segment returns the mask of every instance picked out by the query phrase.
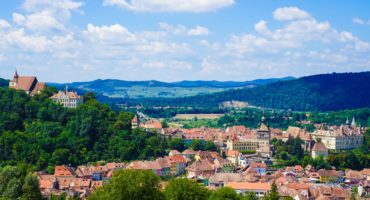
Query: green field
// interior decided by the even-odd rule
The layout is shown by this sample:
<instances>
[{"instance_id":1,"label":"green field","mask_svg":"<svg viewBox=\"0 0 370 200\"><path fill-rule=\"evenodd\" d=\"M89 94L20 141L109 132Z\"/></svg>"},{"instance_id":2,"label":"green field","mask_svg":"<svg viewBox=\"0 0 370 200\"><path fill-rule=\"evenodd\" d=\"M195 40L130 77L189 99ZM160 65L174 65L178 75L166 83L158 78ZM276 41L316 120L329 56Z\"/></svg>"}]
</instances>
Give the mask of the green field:
<instances>
[{"instance_id":1,"label":"green field","mask_svg":"<svg viewBox=\"0 0 370 200\"><path fill-rule=\"evenodd\" d=\"M138 86L134 86L132 87L116 87L112 90L108 92L102 93L105 95L111 97L128 97L132 98L149 97L161 97L172 98L177 97L194 96L200 94L207 94L211 93L224 91L228 89L227 88L223 88L201 87L193 87L189 88L181 87L150 87Z\"/></svg>"}]
</instances>

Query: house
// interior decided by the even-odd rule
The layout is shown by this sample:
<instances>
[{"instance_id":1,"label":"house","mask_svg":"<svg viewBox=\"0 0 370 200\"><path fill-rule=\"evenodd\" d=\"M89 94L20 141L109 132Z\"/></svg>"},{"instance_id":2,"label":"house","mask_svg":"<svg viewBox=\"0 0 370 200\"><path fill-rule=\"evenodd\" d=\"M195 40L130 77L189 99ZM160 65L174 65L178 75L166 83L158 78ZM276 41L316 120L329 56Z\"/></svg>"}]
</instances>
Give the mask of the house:
<instances>
[{"instance_id":1,"label":"house","mask_svg":"<svg viewBox=\"0 0 370 200\"><path fill-rule=\"evenodd\" d=\"M189 178L196 178L200 177L203 178L207 178L214 174L215 174L215 168L212 162L207 159L201 159L196 161L187 167L186 168L187 173Z\"/></svg>"},{"instance_id":2,"label":"house","mask_svg":"<svg viewBox=\"0 0 370 200\"><path fill-rule=\"evenodd\" d=\"M180 155L181 155L179 151L175 150L171 150L169 153L169 156Z\"/></svg>"},{"instance_id":3,"label":"house","mask_svg":"<svg viewBox=\"0 0 370 200\"><path fill-rule=\"evenodd\" d=\"M213 159L212 158L212 162L218 173L219 172L233 172L235 168L235 165L231 162L228 160L221 157L217 157Z\"/></svg>"},{"instance_id":4,"label":"house","mask_svg":"<svg viewBox=\"0 0 370 200\"><path fill-rule=\"evenodd\" d=\"M311 150L312 147L314 143L314 141L312 137L307 131L306 129L303 129L299 127L289 126L287 130L283 133L283 138L282 140L286 142L289 138L289 137L298 138L303 139L301 140L305 143L302 146L304 150L308 151Z\"/></svg>"},{"instance_id":5,"label":"house","mask_svg":"<svg viewBox=\"0 0 370 200\"><path fill-rule=\"evenodd\" d=\"M267 167L265 163L262 163L252 162L247 170L248 173L256 173L260 175L261 176L262 176L266 175Z\"/></svg>"},{"instance_id":6,"label":"house","mask_svg":"<svg viewBox=\"0 0 370 200\"><path fill-rule=\"evenodd\" d=\"M156 166L157 164L159 167L159 172L160 170L159 176L166 177L167 177L171 175L171 168L172 166L166 158L158 158L154 161L153 161L152 165ZM180 171L181 168L179 167L181 164L176 165L176 172ZM175 161L179 162L181 161L177 160Z\"/></svg>"},{"instance_id":7,"label":"house","mask_svg":"<svg viewBox=\"0 0 370 200\"><path fill-rule=\"evenodd\" d=\"M347 169L345 172L345 183L347 184L356 185L363 181L364 180L364 176L362 175L360 171L358 171Z\"/></svg>"},{"instance_id":8,"label":"house","mask_svg":"<svg viewBox=\"0 0 370 200\"><path fill-rule=\"evenodd\" d=\"M75 172L77 177L82 178L90 179L92 178L92 174L94 170L94 166L78 166Z\"/></svg>"},{"instance_id":9,"label":"house","mask_svg":"<svg viewBox=\"0 0 370 200\"><path fill-rule=\"evenodd\" d=\"M50 98L51 99L55 102L60 104L67 108L76 108L83 103L83 97L77 94L77 92L69 91L68 90L67 86L65 90L66 91L60 91L57 93L53 94Z\"/></svg>"},{"instance_id":10,"label":"house","mask_svg":"<svg viewBox=\"0 0 370 200\"><path fill-rule=\"evenodd\" d=\"M197 152L191 149L187 149L183 151L182 155L183 155L187 158L191 160L194 160L195 158L195 156Z\"/></svg>"},{"instance_id":11,"label":"house","mask_svg":"<svg viewBox=\"0 0 370 200\"><path fill-rule=\"evenodd\" d=\"M265 194L271 190L271 186L270 183L260 182L253 183L247 182L229 182L224 185L227 187L229 187L235 190L237 193L242 194L246 192L254 192L258 198L262 198Z\"/></svg>"},{"instance_id":12,"label":"house","mask_svg":"<svg viewBox=\"0 0 370 200\"><path fill-rule=\"evenodd\" d=\"M159 121L155 120L150 120L146 122L140 123L139 127L144 129L146 131L150 132L161 133L159 134L163 133L163 129L162 125Z\"/></svg>"},{"instance_id":13,"label":"house","mask_svg":"<svg viewBox=\"0 0 370 200\"><path fill-rule=\"evenodd\" d=\"M321 142L316 142L318 143L315 143L312 149L311 154L312 158L316 158L320 156L323 156L324 158L328 156L328 150L326 146Z\"/></svg>"},{"instance_id":14,"label":"house","mask_svg":"<svg viewBox=\"0 0 370 200\"><path fill-rule=\"evenodd\" d=\"M209 177L208 186L208 187L213 189L223 187L229 182L241 182L245 181L245 177L240 173L217 173Z\"/></svg>"},{"instance_id":15,"label":"house","mask_svg":"<svg viewBox=\"0 0 370 200\"><path fill-rule=\"evenodd\" d=\"M335 183L339 182L339 175L337 171L335 170L330 170L320 169L317 173L319 174L320 178L320 182L325 183Z\"/></svg>"},{"instance_id":16,"label":"house","mask_svg":"<svg viewBox=\"0 0 370 200\"><path fill-rule=\"evenodd\" d=\"M346 191L342 188L336 187L332 187L324 185L314 185L309 188L310 198L310 199L329 200L333 199L338 200L345 200L347 195L346 196Z\"/></svg>"},{"instance_id":17,"label":"house","mask_svg":"<svg viewBox=\"0 0 370 200\"><path fill-rule=\"evenodd\" d=\"M54 176L57 177L74 177L75 175L75 174L74 170L70 167L65 165L60 165L62 166L55 166L54 172Z\"/></svg>"},{"instance_id":18,"label":"house","mask_svg":"<svg viewBox=\"0 0 370 200\"><path fill-rule=\"evenodd\" d=\"M12 80L9 83L9 88L13 88L13 89L25 91L27 94L32 96L38 94L43 90L46 88L46 84L42 82L38 82L37 78L33 76L19 76L17 72L16 70Z\"/></svg>"},{"instance_id":19,"label":"house","mask_svg":"<svg viewBox=\"0 0 370 200\"><path fill-rule=\"evenodd\" d=\"M232 163L237 166L239 163L240 158L242 154L239 151L235 150L228 150L226 154L228 160Z\"/></svg>"},{"instance_id":20,"label":"house","mask_svg":"<svg viewBox=\"0 0 370 200\"><path fill-rule=\"evenodd\" d=\"M53 175L42 174L38 174L37 177L39 181L39 187L42 193L44 193L44 191L52 191L52 190L57 188L58 186L57 180L55 176Z\"/></svg>"},{"instance_id":21,"label":"house","mask_svg":"<svg viewBox=\"0 0 370 200\"><path fill-rule=\"evenodd\" d=\"M182 174L185 173L186 164L187 162L187 158L186 158L182 155L172 155L174 156L170 156L166 157L167 160L170 165L171 165L170 170L170 174L173 176L177 176Z\"/></svg>"}]
</instances>

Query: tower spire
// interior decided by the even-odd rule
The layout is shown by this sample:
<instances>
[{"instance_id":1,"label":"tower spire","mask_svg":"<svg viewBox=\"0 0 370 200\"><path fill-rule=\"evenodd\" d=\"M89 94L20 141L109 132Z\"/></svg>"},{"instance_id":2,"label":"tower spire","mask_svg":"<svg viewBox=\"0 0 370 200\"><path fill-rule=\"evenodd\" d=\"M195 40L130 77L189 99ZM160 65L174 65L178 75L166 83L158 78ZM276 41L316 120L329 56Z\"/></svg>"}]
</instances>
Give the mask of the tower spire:
<instances>
[{"instance_id":1,"label":"tower spire","mask_svg":"<svg viewBox=\"0 0 370 200\"><path fill-rule=\"evenodd\" d=\"M351 126L354 127L356 126L355 118L354 115L351 123Z\"/></svg>"},{"instance_id":2,"label":"tower spire","mask_svg":"<svg viewBox=\"0 0 370 200\"><path fill-rule=\"evenodd\" d=\"M13 77L14 79L18 79L19 77L17 70L16 68L15 73Z\"/></svg>"}]
</instances>

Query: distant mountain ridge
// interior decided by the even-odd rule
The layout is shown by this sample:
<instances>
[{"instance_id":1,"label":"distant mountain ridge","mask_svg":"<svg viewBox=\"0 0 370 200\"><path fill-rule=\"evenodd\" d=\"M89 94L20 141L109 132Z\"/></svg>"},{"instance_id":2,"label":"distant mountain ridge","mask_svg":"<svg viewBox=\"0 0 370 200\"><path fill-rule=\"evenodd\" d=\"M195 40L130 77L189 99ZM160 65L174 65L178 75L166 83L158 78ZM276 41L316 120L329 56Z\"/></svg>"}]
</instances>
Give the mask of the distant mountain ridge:
<instances>
[{"instance_id":1,"label":"distant mountain ridge","mask_svg":"<svg viewBox=\"0 0 370 200\"><path fill-rule=\"evenodd\" d=\"M120 98L138 98L159 97L172 98L189 96L193 96L201 94L207 94L224 91L230 89L246 87L253 87L283 80L289 80L296 79L293 77L286 77L282 78L258 79L257 80L237 82L238 81L205 81L201 80L195 81L190 81L186 80L178 82L163 82L154 80L142 81L130 81L111 79L104 79L106 80L98 79L93 81L83 82L76 82L60 84L58 83L48 83L48 85L54 86L60 89L68 85L69 88L82 91L82 92L91 91L110 97Z\"/></svg>"},{"instance_id":2,"label":"distant mountain ridge","mask_svg":"<svg viewBox=\"0 0 370 200\"><path fill-rule=\"evenodd\" d=\"M280 81L258 86L253 88L245 88L204 95L180 98L166 99L143 99L138 103L149 106L167 106L202 107L215 108L221 103L225 101L235 100L248 102L253 105L271 108L300 110L304 111L308 110L313 111L313 110L324 111L370 107L370 72L361 72L357 73L340 73L324 74L302 77L294 80Z\"/></svg>"},{"instance_id":3,"label":"distant mountain ridge","mask_svg":"<svg viewBox=\"0 0 370 200\"><path fill-rule=\"evenodd\" d=\"M7 87L9 84L9 80L4 79L0 78L0 87Z\"/></svg>"},{"instance_id":4,"label":"distant mountain ridge","mask_svg":"<svg viewBox=\"0 0 370 200\"><path fill-rule=\"evenodd\" d=\"M222 88L239 87L243 87L251 85L262 85L283 80L292 80L296 78L290 76L288 77L280 78L258 79L250 81L220 81L212 80L208 81L204 80L199 80L191 81L187 80L176 82L164 82L155 80L141 81L130 81L114 79L99 79L91 81L66 83L61 84L57 83L48 83L51 85L68 85L72 87L76 87L78 88L82 87L91 88L114 87L131 87L135 86L156 87L209 87Z\"/></svg>"}]
</instances>

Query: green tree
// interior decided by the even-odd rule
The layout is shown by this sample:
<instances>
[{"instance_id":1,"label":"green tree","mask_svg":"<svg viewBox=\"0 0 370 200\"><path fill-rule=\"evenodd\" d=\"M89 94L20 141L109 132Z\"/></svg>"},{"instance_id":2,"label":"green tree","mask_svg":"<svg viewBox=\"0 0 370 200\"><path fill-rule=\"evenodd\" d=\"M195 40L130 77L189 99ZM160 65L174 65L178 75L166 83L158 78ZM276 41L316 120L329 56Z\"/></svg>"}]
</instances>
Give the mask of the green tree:
<instances>
[{"instance_id":1,"label":"green tree","mask_svg":"<svg viewBox=\"0 0 370 200\"><path fill-rule=\"evenodd\" d=\"M256 194L255 192L246 192L244 195L244 200L259 200L259 199Z\"/></svg>"},{"instance_id":2,"label":"green tree","mask_svg":"<svg viewBox=\"0 0 370 200\"><path fill-rule=\"evenodd\" d=\"M131 200L135 200L139 199L144 200L160 200L165 199L163 195L160 191L160 178L150 171L142 170L121 170L115 172L112 178L109 183L105 185L92 194L88 199L91 200L115 200L120 199Z\"/></svg>"},{"instance_id":3,"label":"green tree","mask_svg":"<svg viewBox=\"0 0 370 200\"><path fill-rule=\"evenodd\" d=\"M179 138L175 138L171 140L170 139L169 145L170 149L175 149L181 152L185 150L186 148L186 146L183 139Z\"/></svg>"},{"instance_id":4,"label":"green tree","mask_svg":"<svg viewBox=\"0 0 370 200\"><path fill-rule=\"evenodd\" d=\"M204 200L208 199L210 194L209 190L195 182L191 180L183 178L178 178L176 179L172 179L169 183L164 192L165 196L166 196L166 200L190 200L188 199L197 200Z\"/></svg>"},{"instance_id":5,"label":"green tree","mask_svg":"<svg viewBox=\"0 0 370 200\"><path fill-rule=\"evenodd\" d=\"M22 193L21 199L28 200L38 200L42 199L42 196L39 187L39 182L36 176L30 174L25 177L24 185L23 183L22 189L23 195Z\"/></svg>"},{"instance_id":6,"label":"green tree","mask_svg":"<svg viewBox=\"0 0 370 200\"><path fill-rule=\"evenodd\" d=\"M204 141L198 140L192 140L191 148L195 151L201 150L205 150L205 148Z\"/></svg>"},{"instance_id":7,"label":"green tree","mask_svg":"<svg viewBox=\"0 0 370 200\"><path fill-rule=\"evenodd\" d=\"M95 93L91 92L88 92L84 94L83 97L83 101L86 102L90 101L91 100L96 100L96 96Z\"/></svg>"},{"instance_id":8,"label":"green tree","mask_svg":"<svg viewBox=\"0 0 370 200\"><path fill-rule=\"evenodd\" d=\"M280 198L279 193L277 191L277 187L274 181L271 186L271 190L265 195L263 199L266 200L279 200Z\"/></svg>"},{"instance_id":9,"label":"green tree","mask_svg":"<svg viewBox=\"0 0 370 200\"><path fill-rule=\"evenodd\" d=\"M212 193L208 199L209 200L241 200L243 199L241 195L237 194L234 189L226 187L224 187L219 189L218 189Z\"/></svg>"},{"instance_id":10,"label":"green tree","mask_svg":"<svg viewBox=\"0 0 370 200\"><path fill-rule=\"evenodd\" d=\"M217 151L217 147L213 141L206 141L205 144L205 150L210 151Z\"/></svg>"}]
</instances>

